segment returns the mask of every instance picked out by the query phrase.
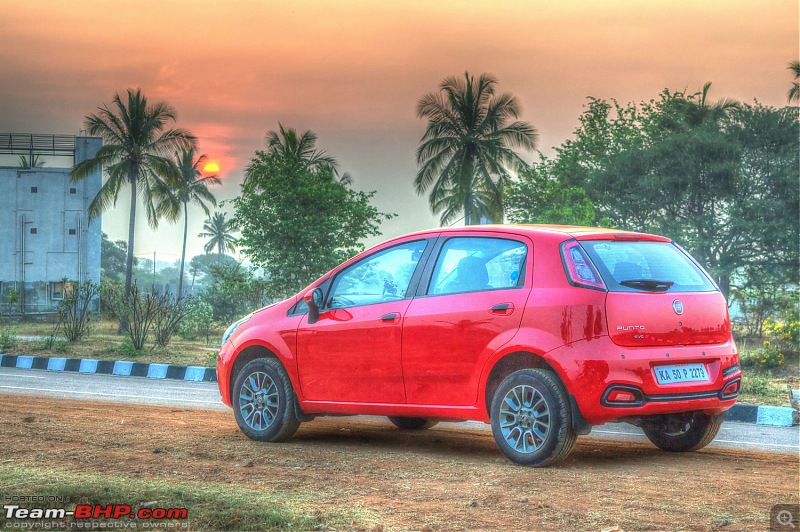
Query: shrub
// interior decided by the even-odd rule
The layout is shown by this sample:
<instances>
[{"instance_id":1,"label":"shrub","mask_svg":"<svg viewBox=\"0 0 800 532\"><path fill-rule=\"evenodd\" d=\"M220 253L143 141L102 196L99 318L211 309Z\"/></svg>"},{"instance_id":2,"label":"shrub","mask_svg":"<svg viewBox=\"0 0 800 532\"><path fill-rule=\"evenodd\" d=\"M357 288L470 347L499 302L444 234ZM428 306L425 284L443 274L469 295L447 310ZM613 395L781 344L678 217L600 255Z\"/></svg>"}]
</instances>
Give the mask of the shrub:
<instances>
[{"instance_id":1,"label":"shrub","mask_svg":"<svg viewBox=\"0 0 800 532\"><path fill-rule=\"evenodd\" d=\"M118 346L114 348L114 351L120 355L127 358L135 358L140 356L145 352L141 349L137 349L133 344L130 338L124 338Z\"/></svg>"},{"instance_id":2,"label":"shrub","mask_svg":"<svg viewBox=\"0 0 800 532\"><path fill-rule=\"evenodd\" d=\"M167 346L173 334L177 331L180 324L187 314L187 307L192 299L178 299L167 291L155 297L156 310L153 325L155 336L155 345L163 347Z\"/></svg>"},{"instance_id":3,"label":"shrub","mask_svg":"<svg viewBox=\"0 0 800 532\"><path fill-rule=\"evenodd\" d=\"M0 330L0 349L11 349L15 347L17 342L16 336L16 332L13 328L9 327L2 327Z\"/></svg>"},{"instance_id":4,"label":"shrub","mask_svg":"<svg viewBox=\"0 0 800 532\"><path fill-rule=\"evenodd\" d=\"M186 314L179 326L178 332L184 339L193 340L199 337L204 337L208 343L211 330L213 323L213 308L209 303L197 299L193 299L186 303Z\"/></svg>"},{"instance_id":5,"label":"shrub","mask_svg":"<svg viewBox=\"0 0 800 532\"><path fill-rule=\"evenodd\" d=\"M150 292L143 292L135 282L131 287L130 292L126 297L121 286L110 284L104 287L103 298L112 310L113 314L117 317L124 326L134 349L138 351L142 350L155 320L158 309L156 300L158 296Z\"/></svg>"},{"instance_id":6,"label":"shrub","mask_svg":"<svg viewBox=\"0 0 800 532\"><path fill-rule=\"evenodd\" d=\"M58 318L63 330L63 332L68 341L75 342L88 335L90 331L91 307L96 300L99 294L99 287L90 281L86 281L74 289L71 296L64 299L59 303L58 312Z\"/></svg>"},{"instance_id":7,"label":"shrub","mask_svg":"<svg viewBox=\"0 0 800 532\"><path fill-rule=\"evenodd\" d=\"M770 369L779 367L784 364L785 357L776 347L772 346L769 341L765 341L763 348L757 350L740 356L740 362L743 367L748 367L762 369Z\"/></svg>"}]
</instances>

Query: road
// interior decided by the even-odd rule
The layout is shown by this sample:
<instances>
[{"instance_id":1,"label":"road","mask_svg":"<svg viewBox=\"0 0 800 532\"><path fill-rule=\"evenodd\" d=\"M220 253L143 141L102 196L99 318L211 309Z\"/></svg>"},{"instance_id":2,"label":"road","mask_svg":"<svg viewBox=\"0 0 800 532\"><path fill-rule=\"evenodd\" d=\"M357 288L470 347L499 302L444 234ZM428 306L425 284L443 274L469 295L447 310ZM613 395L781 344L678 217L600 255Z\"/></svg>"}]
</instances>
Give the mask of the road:
<instances>
[{"instance_id":1,"label":"road","mask_svg":"<svg viewBox=\"0 0 800 532\"><path fill-rule=\"evenodd\" d=\"M0 394L28 395L42 397L183 407L219 410L230 410L220 402L217 384L210 383L163 380L107 375L0 368ZM729 422L724 425L711 447L729 448L798 455L800 451L800 427L777 427ZM640 429L624 423L611 423L593 428L591 435L583 438L614 441L647 442L646 438ZM475 421L458 424L442 424L442 426L461 426L489 430L487 425ZM341 422L344 427L348 422L344 417Z\"/></svg>"}]
</instances>

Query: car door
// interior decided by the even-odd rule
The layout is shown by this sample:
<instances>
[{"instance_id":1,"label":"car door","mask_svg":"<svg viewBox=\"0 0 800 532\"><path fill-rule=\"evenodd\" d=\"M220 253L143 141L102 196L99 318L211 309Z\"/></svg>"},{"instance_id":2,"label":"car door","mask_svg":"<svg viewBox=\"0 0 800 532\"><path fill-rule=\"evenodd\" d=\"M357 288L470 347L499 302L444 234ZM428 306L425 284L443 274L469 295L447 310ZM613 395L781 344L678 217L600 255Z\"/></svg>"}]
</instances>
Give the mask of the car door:
<instances>
[{"instance_id":1,"label":"car door","mask_svg":"<svg viewBox=\"0 0 800 532\"><path fill-rule=\"evenodd\" d=\"M487 357L511 339L518 329L532 282L532 242L525 237L495 233L449 233L439 239L415 298L407 309L403 329L403 367L407 402L411 404L466 406L476 404L479 377Z\"/></svg>"},{"instance_id":2,"label":"car door","mask_svg":"<svg viewBox=\"0 0 800 532\"><path fill-rule=\"evenodd\" d=\"M301 320L297 335L297 355L300 385L305 400L320 401L370 403L405 403L401 356L402 322L421 273L419 266L426 257L425 250L432 247L432 240L417 238L380 249L355 263L344 268L333 277L317 322L308 325L307 316Z\"/></svg>"}]
</instances>

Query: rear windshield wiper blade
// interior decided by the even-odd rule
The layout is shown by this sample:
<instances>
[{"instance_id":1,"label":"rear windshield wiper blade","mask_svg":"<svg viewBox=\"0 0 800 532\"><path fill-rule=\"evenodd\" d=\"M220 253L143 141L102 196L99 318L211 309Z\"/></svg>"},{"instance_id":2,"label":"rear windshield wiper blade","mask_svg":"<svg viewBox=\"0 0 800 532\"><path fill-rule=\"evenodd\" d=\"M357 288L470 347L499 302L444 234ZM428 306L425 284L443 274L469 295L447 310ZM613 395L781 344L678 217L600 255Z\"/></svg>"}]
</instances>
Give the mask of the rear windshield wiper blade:
<instances>
[{"instance_id":1,"label":"rear windshield wiper blade","mask_svg":"<svg viewBox=\"0 0 800 532\"><path fill-rule=\"evenodd\" d=\"M675 283L672 281L666 281L650 279L630 279L628 280L620 281L619 284L628 287L642 290L659 291L667 291Z\"/></svg>"}]
</instances>

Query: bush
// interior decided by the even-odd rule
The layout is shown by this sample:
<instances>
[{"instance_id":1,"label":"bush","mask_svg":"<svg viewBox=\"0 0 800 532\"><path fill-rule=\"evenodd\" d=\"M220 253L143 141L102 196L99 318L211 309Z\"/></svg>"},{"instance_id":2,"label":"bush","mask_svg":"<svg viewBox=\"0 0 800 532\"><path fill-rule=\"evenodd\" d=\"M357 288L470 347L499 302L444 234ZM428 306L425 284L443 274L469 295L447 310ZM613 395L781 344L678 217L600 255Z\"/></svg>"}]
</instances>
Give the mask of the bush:
<instances>
[{"instance_id":1,"label":"bush","mask_svg":"<svg viewBox=\"0 0 800 532\"><path fill-rule=\"evenodd\" d=\"M67 297L59 303L58 312L58 318L64 334L68 341L73 342L77 341L88 335L90 331L91 307L99 295L99 287L90 281L86 281L74 289L71 297Z\"/></svg>"},{"instance_id":2,"label":"bush","mask_svg":"<svg viewBox=\"0 0 800 532\"><path fill-rule=\"evenodd\" d=\"M17 341L16 336L16 332L13 328L9 327L2 327L0 330L0 349L13 349L16 345Z\"/></svg>"},{"instance_id":3,"label":"bush","mask_svg":"<svg viewBox=\"0 0 800 532\"><path fill-rule=\"evenodd\" d=\"M192 299L178 299L167 291L155 297L156 312L153 325L155 336L155 343L157 346L166 347L172 336L177 330L180 324L185 317L187 312L187 307Z\"/></svg>"},{"instance_id":4,"label":"bush","mask_svg":"<svg viewBox=\"0 0 800 532\"><path fill-rule=\"evenodd\" d=\"M184 338L188 340L193 340L203 336L208 344L211 330L213 323L213 308L209 303L197 299L193 299L186 303L186 314L178 329L178 333Z\"/></svg>"},{"instance_id":5,"label":"bush","mask_svg":"<svg viewBox=\"0 0 800 532\"><path fill-rule=\"evenodd\" d=\"M764 341L764 347L755 351L740 355L740 362L743 367L747 367L761 369L770 369L779 367L784 364L785 356L775 347L768 341Z\"/></svg>"},{"instance_id":6,"label":"bush","mask_svg":"<svg viewBox=\"0 0 800 532\"><path fill-rule=\"evenodd\" d=\"M140 356L145 352L141 349L137 349L133 344L130 338L125 338L118 346L114 348L114 351L120 355L127 358L135 358Z\"/></svg>"},{"instance_id":7,"label":"bush","mask_svg":"<svg viewBox=\"0 0 800 532\"><path fill-rule=\"evenodd\" d=\"M130 339L133 348L138 351L142 350L153 325L158 311L156 300L157 296L151 292L144 292L134 283L131 287L130 293L126 296L123 291L121 286L112 284L107 285L104 289L103 298L112 310L113 314L123 325Z\"/></svg>"}]
</instances>

